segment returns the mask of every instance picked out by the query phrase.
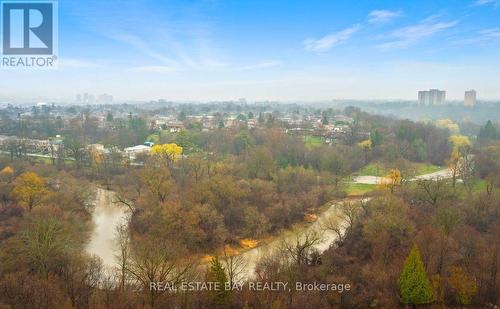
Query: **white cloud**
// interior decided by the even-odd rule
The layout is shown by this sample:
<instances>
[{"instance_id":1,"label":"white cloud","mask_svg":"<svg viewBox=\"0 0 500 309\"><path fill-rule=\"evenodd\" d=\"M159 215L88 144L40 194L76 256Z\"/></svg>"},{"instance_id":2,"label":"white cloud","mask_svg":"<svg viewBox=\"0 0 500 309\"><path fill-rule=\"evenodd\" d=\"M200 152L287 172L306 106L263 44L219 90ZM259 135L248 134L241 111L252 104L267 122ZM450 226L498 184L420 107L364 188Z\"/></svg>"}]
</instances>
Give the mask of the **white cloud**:
<instances>
[{"instance_id":1,"label":"white cloud","mask_svg":"<svg viewBox=\"0 0 500 309\"><path fill-rule=\"evenodd\" d=\"M379 10L378 10L374 10L369 13L368 18L369 23L376 24L382 24L387 23L398 17L402 16L402 11Z\"/></svg>"},{"instance_id":2,"label":"white cloud","mask_svg":"<svg viewBox=\"0 0 500 309\"><path fill-rule=\"evenodd\" d=\"M500 0L476 0L474 3L475 7L476 6L492 5L496 7L500 6Z\"/></svg>"},{"instance_id":3,"label":"white cloud","mask_svg":"<svg viewBox=\"0 0 500 309\"><path fill-rule=\"evenodd\" d=\"M384 49L389 49L402 48L407 47L413 45L422 40L431 37L436 34L445 30L453 27L457 25L459 21L443 22L439 22L435 21L436 17L431 17L424 20L419 23L414 25L401 28L392 32L387 36L391 39L387 42L378 45L379 48Z\"/></svg>"},{"instance_id":4,"label":"white cloud","mask_svg":"<svg viewBox=\"0 0 500 309\"><path fill-rule=\"evenodd\" d=\"M363 26L356 24L349 28L347 28L337 32L329 34L319 39L313 38L306 39L304 42L305 48L307 51L320 52L325 52L342 42L346 41L351 38L352 35L360 30Z\"/></svg>"},{"instance_id":5,"label":"white cloud","mask_svg":"<svg viewBox=\"0 0 500 309\"><path fill-rule=\"evenodd\" d=\"M141 66L137 67L134 67L130 69L130 71L142 73L171 73L177 71L177 69L173 67L169 66Z\"/></svg>"},{"instance_id":6,"label":"white cloud","mask_svg":"<svg viewBox=\"0 0 500 309\"><path fill-rule=\"evenodd\" d=\"M479 32L481 37L485 38L486 39L500 39L500 28L492 28L488 29L484 29Z\"/></svg>"},{"instance_id":7,"label":"white cloud","mask_svg":"<svg viewBox=\"0 0 500 309\"><path fill-rule=\"evenodd\" d=\"M276 67L281 65L281 61L273 60L272 61L268 61L260 62L255 64L245 65L235 69L239 70L243 70L241 71L249 70L253 70L269 68Z\"/></svg>"},{"instance_id":8,"label":"white cloud","mask_svg":"<svg viewBox=\"0 0 500 309\"><path fill-rule=\"evenodd\" d=\"M500 28L490 28L488 29L484 29L479 31L475 36L457 40L454 43L459 45L464 44L473 44L500 40Z\"/></svg>"}]
</instances>

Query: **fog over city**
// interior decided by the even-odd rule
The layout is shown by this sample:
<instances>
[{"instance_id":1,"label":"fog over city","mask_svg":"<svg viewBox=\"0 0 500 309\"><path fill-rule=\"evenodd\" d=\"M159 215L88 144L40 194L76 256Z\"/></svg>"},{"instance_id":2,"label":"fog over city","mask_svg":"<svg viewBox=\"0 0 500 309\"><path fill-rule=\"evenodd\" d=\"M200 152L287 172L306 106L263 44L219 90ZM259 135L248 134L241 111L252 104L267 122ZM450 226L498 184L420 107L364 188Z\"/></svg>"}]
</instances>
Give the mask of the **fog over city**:
<instances>
[{"instance_id":1,"label":"fog over city","mask_svg":"<svg viewBox=\"0 0 500 309\"><path fill-rule=\"evenodd\" d=\"M428 1L424 3L389 1L379 4L364 1L354 10L346 3L315 1L307 4L278 1L273 4L258 2L196 1L192 2L174 1L77 1L61 0L59 7L59 68L55 70L0 70L0 96L2 100L64 101L73 100L76 93L112 93L118 101L167 99L181 101L235 100L243 96L251 101L326 101L335 99L390 100L416 100L416 90L436 88L445 89L449 100L462 100L464 90L476 89L482 100L500 100L498 73L500 69L500 27L496 1Z\"/></svg>"}]
</instances>

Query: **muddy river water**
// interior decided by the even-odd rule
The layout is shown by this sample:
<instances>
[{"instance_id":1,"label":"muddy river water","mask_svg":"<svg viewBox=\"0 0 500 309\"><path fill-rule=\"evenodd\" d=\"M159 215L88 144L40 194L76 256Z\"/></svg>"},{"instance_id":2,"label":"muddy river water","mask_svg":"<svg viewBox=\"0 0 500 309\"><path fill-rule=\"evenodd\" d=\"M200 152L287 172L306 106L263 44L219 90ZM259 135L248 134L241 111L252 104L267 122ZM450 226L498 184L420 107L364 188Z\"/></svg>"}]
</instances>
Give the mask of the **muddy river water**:
<instances>
[{"instance_id":1,"label":"muddy river water","mask_svg":"<svg viewBox=\"0 0 500 309\"><path fill-rule=\"evenodd\" d=\"M120 203L115 203L114 192L98 188L96 191L96 202L92 218L94 227L88 244L86 249L89 254L100 257L106 269L112 269L116 263L115 255L117 250L117 246L115 238L117 226L128 220L128 208ZM285 241L293 242L306 232L318 232L321 238L314 247L320 252L326 251L336 238L336 234L331 231L325 231L323 227L323 222L329 218L337 215L338 210L337 203L333 203L325 208L318 216L317 220L312 223L299 225L290 230L286 230L274 236L269 240L254 248L244 251L240 255L245 265L247 277L253 274L258 261L262 257L276 249Z\"/></svg>"}]
</instances>

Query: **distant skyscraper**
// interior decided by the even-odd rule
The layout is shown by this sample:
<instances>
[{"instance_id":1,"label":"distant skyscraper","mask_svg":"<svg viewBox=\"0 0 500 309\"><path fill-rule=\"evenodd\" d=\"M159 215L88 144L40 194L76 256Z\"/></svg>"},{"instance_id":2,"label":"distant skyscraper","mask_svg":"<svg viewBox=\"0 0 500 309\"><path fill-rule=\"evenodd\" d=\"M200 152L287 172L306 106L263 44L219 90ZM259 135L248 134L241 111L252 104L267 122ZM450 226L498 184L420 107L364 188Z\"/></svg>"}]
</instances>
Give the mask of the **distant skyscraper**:
<instances>
[{"instance_id":1,"label":"distant skyscraper","mask_svg":"<svg viewBox=\"0 0 500 309\"><path fill-rule=\"evenodd\" d=\"M441 90L435 89L431 89L428 91L419 91L418 94L419 105L426 105L424 106L433 105L443 105L445 102L446 96L446 92Z\"/></svg>"},{"instance_id":2,"label":"distant skyscraper","mask_svg":"<svg viewBox=\"0 0 500 309\"><path fill-rule=\"evenodd\" d=\"M76 97L76 101L77 103L81 103L82 99L82 98L81 94L77 94Z\"/></svg>"},{"instance_id":3,"label":"distant skyscraper","mask_svg":"<svg viewBox=\"0 0 500 309\"><path fill-rule=\"evenodd\" d=\"M418 99L419 105L429 106L429 91L419 91L418 94Z\"/></svg>"},{"instance_id":4,"label":"distant skyscraper","mask_svg":"<svg viewBox=\"0 0 500 309\"><path fill-rule=\"evenodd\" d=\"M109 104L113 102L113 96L106 94L100 94L98 98L98 103L107 104Z\"/></svg>"},{"instance_id":5,"label":"distant skyscraper","mask_svg":"<svg viewBox=\"0 0 500 309\"><path fill-rule=\"evenodd\" d=\"M464 106L475 106L476 102L477 94L475 90L470 90L465 92L464 102Z\"/></svg>"}]
</instances>

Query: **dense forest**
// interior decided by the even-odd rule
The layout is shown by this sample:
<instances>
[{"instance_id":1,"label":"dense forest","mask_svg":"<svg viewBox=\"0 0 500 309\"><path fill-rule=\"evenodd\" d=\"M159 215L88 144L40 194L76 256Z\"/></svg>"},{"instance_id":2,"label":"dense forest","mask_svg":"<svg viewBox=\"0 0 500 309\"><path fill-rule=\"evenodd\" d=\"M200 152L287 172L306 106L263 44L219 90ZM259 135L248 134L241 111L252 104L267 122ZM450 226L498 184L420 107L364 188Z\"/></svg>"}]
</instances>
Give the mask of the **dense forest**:
<instances>
[{"instance_id":1,"label":"dense forest","mask_svg":"<svg viewBox=\"0 0 500 309\"><path fill-rule=\"evenodd\" d=\"M290 134L274 114L255 111L243 116L257 118L258 127L250 128L244 124L228 128L221 125L213 130L202 130L200 124L184 121L186 128L178 132L150 128L146 116L139 114L119 119L110 114L101 126L89 111L70 120L69 126L63 126L60 120L38 115L38 121L25 120L21 127L30 138L60 134L65 144L60 151L40 160L27 155L21 140L4 145L0 165L0 308L395 308L406 305L446 308L492 308L499 303L500 230L499 197L500 147L499 134L492 122L485 123L475 135L461 135L458 128L373 115L348 107L343 114L353 119L341 139L329 144L298 134ZM214 282L231 286L244 279L245 266L238 257L239 252L300 226L309 224L331 203L338 205L338 216L322 224L323 229L338 235L325 252L314 249L322 236L307 232L260 258L249 280L264 283L288 282L291 289L284 291L233 289L168 292L151 288L151 283ZM114 203L128 209L129 221L116 230L116 264L111 273L97 256L90 256L85 249L91 231L96 187L114 192ZM367 186L361 192L351 179L376 165L376 174L390 181ZM349 284L351 288L345 291L319 290L301 291L296 288L299 282ZM117 150L148 141L156 142L149 153L139 155L133 160L122 157ZM417 179L424 169L436 166L449 170L452 177L445 179ZM103 154L88 145L99 143L116 150ZM4 118L0 126L15 131L16 121ZM318 111L326 124L335 110ZM246 249L240 244L251 243Z\"/></svg>"}]
</instances>

